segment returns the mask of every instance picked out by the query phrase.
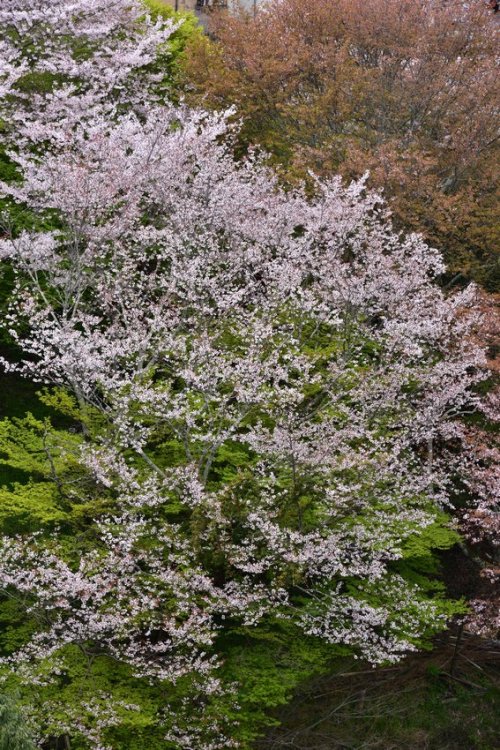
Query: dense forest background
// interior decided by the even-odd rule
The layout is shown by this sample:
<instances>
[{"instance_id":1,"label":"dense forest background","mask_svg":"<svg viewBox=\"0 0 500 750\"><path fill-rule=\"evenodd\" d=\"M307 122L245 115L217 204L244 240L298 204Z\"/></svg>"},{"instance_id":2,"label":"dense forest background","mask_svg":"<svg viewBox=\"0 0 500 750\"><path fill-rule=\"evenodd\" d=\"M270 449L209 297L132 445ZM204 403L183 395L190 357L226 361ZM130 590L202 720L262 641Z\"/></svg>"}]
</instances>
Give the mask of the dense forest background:
<instances>
[{"instance_id":1,"label":"dense forest background","mask_svg":"<svg viewBox=\"0 0 500 750\"><path fill-rule=\"evenodd\" d=\"M8 0L0 10L2 66L0 70L1 285L0 521L2 528L0 749L97 750L256 748L390 748L494 750L498 745L499 676L498 507L498 110L497 61L498 17L486 3L286 0L239 15L207 10L203 30L194 15L178 13L160 0L133 3L78 0L68 15L68 4Z\"/></svg>"}]
</instances>

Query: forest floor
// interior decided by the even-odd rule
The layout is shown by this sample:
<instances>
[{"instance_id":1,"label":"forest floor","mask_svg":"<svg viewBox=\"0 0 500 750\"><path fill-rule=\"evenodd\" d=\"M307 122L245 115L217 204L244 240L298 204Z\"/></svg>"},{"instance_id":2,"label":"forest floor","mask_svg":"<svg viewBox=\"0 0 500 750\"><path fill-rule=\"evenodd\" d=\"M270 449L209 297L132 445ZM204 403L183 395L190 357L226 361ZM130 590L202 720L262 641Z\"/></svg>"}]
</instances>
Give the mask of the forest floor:
<instances>
[{"instance_id":1,"label":"forest floor","mask_svg":"<svg viewBox=\"0 0 500 750\"><path fill-rule=\"evenodd\" d=\"M350 660L341 661L332 673L310 682L297 694L292 702L275 715L280 725L271 730L257 746L257 750L497 750L500 746L500 642L478 638L455 630L439 637L432 651L412 655L396 666L376 669Z\"/></svg>"}]
</instances>

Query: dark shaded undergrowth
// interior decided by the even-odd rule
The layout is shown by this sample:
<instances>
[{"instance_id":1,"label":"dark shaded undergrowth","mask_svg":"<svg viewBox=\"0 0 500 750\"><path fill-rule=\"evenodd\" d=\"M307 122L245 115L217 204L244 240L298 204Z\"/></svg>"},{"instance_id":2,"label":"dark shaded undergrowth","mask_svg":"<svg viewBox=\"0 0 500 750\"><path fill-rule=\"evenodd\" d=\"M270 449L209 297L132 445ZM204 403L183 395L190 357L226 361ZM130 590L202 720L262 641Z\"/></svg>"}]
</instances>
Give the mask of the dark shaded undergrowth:
<instances>
[{"instance_id":1,"label":"dark shaded undergrowth","mask_svg":"<svg viewBox=\"0 0 500 750\"><path fill-rule=\"evenodd\" d=\"M418 750L497 750L500 746L500 642L482 639L453 630L441 637L432 652L412 655L399 666L377 669L347 659L338 662L333 672L304 686L292 702L275 717L282 723L257 745L257 750Z\"/></svg>"}]
</instances>

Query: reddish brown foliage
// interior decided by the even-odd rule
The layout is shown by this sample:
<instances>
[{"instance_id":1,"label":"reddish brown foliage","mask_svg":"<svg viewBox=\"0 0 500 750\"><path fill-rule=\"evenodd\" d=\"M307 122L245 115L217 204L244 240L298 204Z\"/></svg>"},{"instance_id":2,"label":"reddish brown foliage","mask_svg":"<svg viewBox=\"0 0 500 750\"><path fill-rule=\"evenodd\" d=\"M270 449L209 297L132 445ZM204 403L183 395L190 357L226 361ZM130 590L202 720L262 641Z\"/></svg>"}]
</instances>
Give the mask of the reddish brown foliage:
<instances>
[{"instance_id":1,"label":"reddish brown foliage","mask_svg":"<svg viewBox=\"0 0 500 750\"><path fill-rule=\"evenodd\" d=\"M340 172L350 178L370 169L372 183L383 188L392 201L396 220L403 226L421 231L444 251L453 272L471 273L493 288L498 275L498 257L494 249L499 239L496 183L498 175L495 159L498 133L497 119L499 102L496 81L496 18L482 1L466 9L462 3L417 0L281 0L252 17L215 14L212 29L216 42L198 40L189 52L186 69L191 99L222 108L235 104L244 121L242 144L262 144L286 170L289 178L304 176L309 168L320 173Z\"/></svg>"}]
</instances>

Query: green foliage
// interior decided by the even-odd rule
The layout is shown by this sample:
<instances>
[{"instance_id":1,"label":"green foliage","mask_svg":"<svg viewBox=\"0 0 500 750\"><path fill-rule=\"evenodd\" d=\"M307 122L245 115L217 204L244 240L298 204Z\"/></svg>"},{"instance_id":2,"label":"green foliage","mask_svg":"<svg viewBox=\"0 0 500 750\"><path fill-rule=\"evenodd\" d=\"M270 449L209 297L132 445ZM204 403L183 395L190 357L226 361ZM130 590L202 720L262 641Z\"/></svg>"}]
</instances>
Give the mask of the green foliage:
<instances>
[{"instance_id":1,"label":"green foliage","mask_svg":"<svg viewBox=\"0 0 500 750\"><path fill-rule=\"evenodd\" d=\"M171 99L177 99L176 91L180 84L186 49L189 45L203 37L204 32L194 13L182 11L175 11L172 7L162 0L142 0L153 18L160 17L179 25L169 39L164 52L159 55L158 66L165 74L164 84L168 90Z\"/></svg>"},{"instance_id":2,"label":"green foliage","mask_svg":"<svg viewBox=\"0 0 500 750\"><path fill-rule=\"evenodd\" d=\"M448 549L460 541L460 535L451 527L449 518L446 514L441 512L436 515L435 521L424 529L420 530L418 535L414 535L407 539L402 547L403 551L403 557L406 559L415 559L434 558L435 550L441 550Z\"/></svg>"},{"instance_id":3,"label":"green foliage","mask_svg":"<svg viewBox=\"0 0 500 750\"><path fill-rule=\"evenodd\" d=\"M48 729L55 737L61 736L65 718L72 709L76 712L82 710L82 705L86 706L90 717L94 711L103 716L110 716L109 740L114 746L128 750L142 750L146 747L152 750L166 750L162 730L157 727L157 716L164 700L164 691L150 686L147 681L135 678L126 666L109 658L73 646L62 649L63 666L59 677L48 685L31 687L17 683L16 678L9 677L8 688L19 696L20 705L24 705L27 711L42 717ZM86 740L81 736L72 738L71 748L78 750L88 747ZM111 695L113 700L113 717L108 711ZM88 717L81 714L77 717L83 721Z\"/></svg>"},{"instance_id":4,"label":"green foliage","mask_svg":"<svg viewBox=\"0 0 500 750\"><path fill-rule=\"evenodd\" d=\"M37 630L39 624L33 616L28 617L26 613L26 608L24 600L11 597L4 597L0 602L0 652L4 655L9 655L24 645Z\"/></svg>"},{"instance_id":5,"label":"green foliage","mask_svg":"<svg viewBox=\"0 0 500 750\"><path fill-rule=\"evenodd\" d=\"M447 613L450 618L455 614L465 613L467 609L463 602L447 600L445 587L440 578L441 568L439 556L439 552L450 548L461 541L460 535L452 527L449 517L445 513L441 512L436 515L436 520L419 533L409 537L402 546L403 557L394 566L395 570L406 579L414 583L433 600L439 598L443 612Z\"/></svg>"},{"instance_id":6,"label":"green foliage","mask_svg":"<svg viewBox=\"0 0 500 750\"><path fill-rule=\"evenodd\" d=\"M82 533L90 529L94 519L109 509L110 498L103 497L80 463L79 454L83 438L78 422L72 420L77 418L78 411L72 398L62 390L40 393L37 397L29 391L30 398L27 404L35 406L38 417L29 412L22 417L3 418L0 422L0 528L5 534L27 533L38 531L48 532L58 526L63 535L68 532L70 540L77 530ZM63 413L55 412L56 407ZM80 545L85 542L80 537ZM69 545L74 549L74 541ZM13 402L18 408L21 404Z\"/></svg>"},{"instance_id":7,"label":"green foliage","mask_svg":"<svg viewBox=\"0 0 500 750\"><path fill-rule=\"evenodd\" d=\"M25 726L18 708L10 696L0 695L0 750L35 750L35 746L26 727Z\"/></svg>"},{"instance_id":8,"label":"green foliage","mask_svg":"<svg viewBox=\"0 0 500 750\"><path fill-rule=\"evenodd\" d=\"M67 520L67 515L58 505L58 497L57 488L48 483L16 483L9 489L3 486L0 490L0 524L4 533L11 534L31 532L37 530L43 526L52 526L63 521Z\"/></svg>"},{"instance_id":9,"label":"green foliage","mask_svg":"<svg viewBox=\"0 0 500 750\"><path fill-rule=\"evenodd\" d=\"M5 467L4 482L9 469L21 472L29 479L41 480L62 481L65 473L77 468L76 452L82 439L76 434L74 426L71 430L55 430L48 415L38 419L29 411L23 418L15 417L0 421L0 466Z\"/></svg>"},{"instance_id":10,"label":"green foliage","mask_svg":"<svg viewBox=\"0 0 500 750\"><path fill-rule=\"evenodd\" d=\"M41 393L35 417L32 413L0 420L0 467L3 485L0 491L0 519L4 532L15 533L38 530L49 535L56 524L59 528L58 535L68 560L77 560L80 553L94 544L92 529L94 519L102 512L111 509L113 500L95 491L78 463L78 453L83 437L72 425L78 425L79 410L74 398L62 389ZM289 701L295 690L312 676L326 672L338 657L350 653L348 648L328 645L318 638L304 636L303 632L290 623L275 620L264 622L257 627L238 627L226 629L218 645L223 661L221 676L224 682L235 684L236 697L213 697L214 704L204 708L238 725L233 733L247 750L273 721L272 712ZM164 741L156 719L166 705L181 708L190 688L181 682L177 685L150 685L147 681L133 677L130 668L99 653L71 646L59 651L64 667L54 684L27 688L11 677L10 690L19 691L26 706L53 723L54 733L68 710L81 705L82 696L90 705L105 707L110 697L119 707L116 723L108 729L109 743L124 750L141 750L145 745L152 750L168 750L171 746ZM446 600L439 581L435 550L453 546L457 537L444 514L439 514L421 537L421 529L404 543L404 559L395 565L398 573L420 585L423 599L415 602L411 616L418 616L418 611L427 596L447 616L463 610L463 605ZM28 641L40 625L31 617L26 617L26 602L7 597L0 604L0 647L3 653L11 653ZM220 487L245 482L245 470L254 458L241 445L228 442L217 452L211 482ZM181 447L175 440L167 439L154 447L166 466L180 462ZM374 587L372 592L359 592L362 599L377 606L390 605L391 593ZM179 514L182 523L181 506L166 509L167 513ZM425 646L431 634L430 630L416 646ZM77 739L72 747L83 750L85 743ZM29 405L36 405L35 394L30 393ZM208 564L217 567L217 554L213 551L214 558ZM193 518L190 523L203 525L203 519ZM236 520L240 511L236 505L232 511Z\"/></svg>"},{"instance_id":11,"label":"green foliage","mask_svg":"<svg viewBox=\"0 0 500 750\"><path fill-rule=\"evenodd\" d=\"M237 710L229 704L225 711L238 722L238 737L244 749L252 747L254 741L262 735L266 728L277 723L272 714L273 709L288 703L297 687L312 676L326 671L338 656L350 652L345 647L328 645L319 639L308 637L291 623L271 621L256 629L238 628L225 635L221 647L224 657L223 675L226 681L237 684Z\"/></svg>"},{"instance_id":12,"label":"green foliage","mask_svg":"<svg viewBox=\"0 0 500 750\"><path fill-rule=\"evenodd\" d=\"M66 561L76 565L82 552L95 548L94 521L100 514L113 509L113 494L96 486L79 464L78 453L84 438L79 424L82 416L76 399L61 388L39 394L37 406L34 391L27 391L30 412L22 414L22 405L16 402L16 413L0 421L0 521L4 532L12 534L36 530L50 538L55 528ZM231 732L247 750L274 720L271 713L289 701L294 691L308 679L329 669L336 657L353 651L329 645L319 638L307 637L297 627L283 621L266 621L255 627L232 628L228 622L216 648L222 657L221 677L224 684L235 684L236 697L215 697L206 710L237 725ZM106 733L111 746L125 750L139 750L145 746L154 750L171 750L158 727L158 716L165 707L182 709L184 700L190 695L189 684L153 685L132 675L131 669L101 654L95 645L62 648L58 653L64 668L52 686L27 688L14 681L11 688L22 691L23 701L57 732L64 715L81 706L82 699L100 712L109 702L119 706L116 721ZM436 609L436 620L413 645L426 648L437 629L443 628L444 619L464 610L462 603L448 601L440 581L435 551L455 545L458 536L449 526L448 516L428 508L435 521L424 529L394 528L407 540L402 544L403 559L393 564L394 572L421 588L417 596L395 615L393 628L405 633L405 617L417 622L429 602ZM209 477L209 485L225 493L225 511L237 527L245 510L237 503L249 501L262 489L249 470L257 457L239 443L228 441L218 448ZM7 599L0 603L0 646L7 654L20 647L40 625L24 614L26 602ZM185 463L184 447L166 425L158 429L151 453L158 465L165 468ZM386 582L359 590L347 581L346 593L375 607L396 610L397 592L386 587ZM373 533L374 544L382 544L384 514L391 511L380 502L369 503L360 515L353 508L352 525L364 523L369 534ZM320 371L340 342L325 330L306 338L308 355ZM202 514L187 515L178 497L163 510L175 523L190 524L192 539L202 538L206 522ZM305 524L318 525L311 513L321 514L321 504L305 476L296 492ZM364 376L367 361L379 354L356 340L364 354L346 371L343 384L348 402L350 389ZM215 576L225 574L217 550L205 542L204 563ZM388 481L369 473L358 480L369 499L378 483ZM276 468L279 485L289 490L292 480L287 466ZM284 506L282 522L294 524L297 502ZM88 414L87 428L98 433L100 426L96 416ZM390 428L391 415L380 415L380 431ZM304 609L311 604L295 595L293 605ZM77 738L71 747L82 750L87 746ZM322 396L313 390L307 397L317 400ZM228 342L229 347L239 347L237 339ZM25 382L12 380L14 404L16 383ZM338 419L345 419L340 405ZM419 508L423 498L414 498Z\"/></svg>"}]
</instances>

